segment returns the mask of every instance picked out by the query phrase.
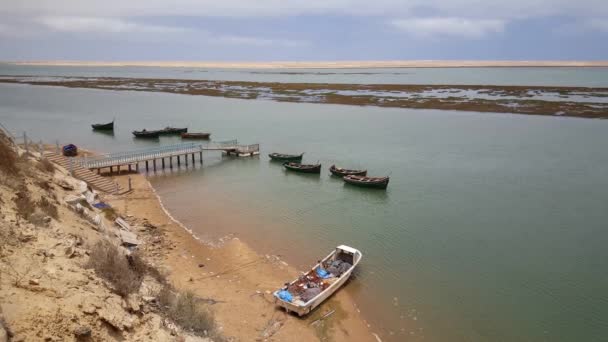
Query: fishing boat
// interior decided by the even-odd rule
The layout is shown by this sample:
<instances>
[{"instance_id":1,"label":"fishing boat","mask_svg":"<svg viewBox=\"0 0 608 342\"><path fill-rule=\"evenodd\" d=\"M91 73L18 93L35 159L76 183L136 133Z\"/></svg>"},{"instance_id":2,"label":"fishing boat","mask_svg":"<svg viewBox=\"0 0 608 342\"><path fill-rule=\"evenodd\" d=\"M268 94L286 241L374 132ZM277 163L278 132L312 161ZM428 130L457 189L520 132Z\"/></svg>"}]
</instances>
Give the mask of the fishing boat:
<instances>
[{"instance_id":1,"label":"fishing boat","mask_svg":"<svg viewBox=\"0 0 608 342\"><path fill-rule=\"evenodd\" d=\"M343 179L346 183L362 187L383 189L387 188L389 181L389 177L371 177L352 175L348 175L343 177Z\"/></svg>"},{"instance_id":2,"label":"fishing boat","mask_svg":"<svg viewBox=\"0 0 608 342\"><path fill-rule=\"evenodd\" d=\"M366 176L367 172L367 170L366 170L344 169L339 167L334 166L333 164L329 169L329 170L332 174L336 176L343 177L349 175L353 175Z\"/></svg>"},{"instance_id":3,"label":"fishing boat","mask_svg":"<svg viewBox=\"0 0 608 342\"><path fill-rule=\"evenodd\" d=\"M286 154L276 153L272 153L268 155L271 159L271 160L282 161L301 161L303 157L304 153L298 154L300 155Z\"/></svg>"},{"instance_id":4,"label":"fishing boat","mask_svg":"<svg viewBox=\"0 0 608 342\"><path fill-rule=\"evenodd\" d=\"M133 131L132 133L135 137L140 138L158 138L160 135L160 131L157 130L149 131L145 129L144 129L140 131Z\"/></svg>"},{"instance_id":5,"label":"fishing boat","mask_svg":"<svg viewBox=\"0 0 608 342\"><path fill-rule=\"evenodd\" d=\"M114 128L114 119L112 122L103 124L93 124L91 125L93 129L93 130L100 131L112 131Z\"/></svg>"},{"instance_id":6,"label":"fishing boat","mask_svg":"<svg viewBox=\"0 0 608 342\"><path fill-rule=\"evenodd\" d=\"M69 157L77 156L78 152L77 146L73 144L68 144L62 147L62 154L65 156L71 156Z\"/></svg>"},{"instance_id":7,"label":"fishing boat","mask_svg":"<svg viewBox=\"0 0 608 342\"><path fill-rule=\"evenodd\" d=\"M314 173L319 174L321 170L321 164L304 164L293 162L287 162L282 165L288 170L304 173Z\"/></svg>"},{"instance_id":8,"label":"fishing boat","mask_svg":"<svg viewBox=\"0 0 608 342\"><path fill-rule=\"evenodd\" d=\"M160 135L179 135L183 133L187 133L188 128L177 128L168 126L163 129L159 130Z\"/></svg>"},{"instance_id":9,"label":"fishing boat","mask_svg":"<svg viewBox=\"0 0 608 342\"><path fill-rule=\"evenodd\" d=\"M308 314L340 288L349 278L362 257L362 253L357 249L344 245L340 245L334 249L331 253L312 268L312 269L273 293L275 300L275 304L284 308L288 312L294 312L301 316Z\"/></svg>"},{"instance_id":10,"label":"fishing boat","mask_svg":"<svg viewBox=\"0 0 608 342\"><path fill-rule=\"evenodd\" d=\"M211 134L212 133L191 133L183 132L185 133L181 133L181 138L184 139L209 139Z\"/></svg>"}]
</instances>

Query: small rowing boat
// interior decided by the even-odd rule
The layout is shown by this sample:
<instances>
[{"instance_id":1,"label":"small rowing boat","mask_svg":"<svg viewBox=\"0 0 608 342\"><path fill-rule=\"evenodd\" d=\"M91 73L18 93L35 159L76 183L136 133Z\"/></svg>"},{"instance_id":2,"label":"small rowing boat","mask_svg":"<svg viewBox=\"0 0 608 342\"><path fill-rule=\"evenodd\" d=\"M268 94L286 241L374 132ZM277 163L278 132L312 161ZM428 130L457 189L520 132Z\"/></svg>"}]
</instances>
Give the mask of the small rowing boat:
<instances>
[{"instance_id":1,"label":"small rowing boat","mask_svg":"<svg viewBox=\"0 0 608 342\"><path fill-rule=\"evenodd\" d=\"M279 161L301 161L304 153L298 154L300 155L288 154L275 153L271 153L268 155L272 160Z\"/></svg>"},{"instance_id":2,"label":"small rowing boat","mask_svg":"<svg viewBox=\"0 0 608 342\"><path fill-rule=\"evenodd\" d=\"M334 249L331 253L317 264L308 272L299 277L273 293L276 304L284 308L288 312L294 312L301 316L308 314L340 288L349 278L362 257L362 253L357 249L344 245L340 245Z\"/></svg>"},{"instance_id":3,"label":"small rowing boat","mask_svg":"<svg viewBox=\"0 0 608 342\"><path fill-rule=\"evenodd\" d=\"M389 177L371 177L352 175L346 175L343 179L346 183L362 187L383 189L387 188L389 181Z\"/></svg>"},{"instance_id":4,"label":"small rowing boat","mask_svg":"<svg viewBox=\"0 0 608 342\"><path fill-rule=\"evenodd\" d=\"M319 174L321 170L321 164L304 164L293 162L287 162L282 165L288 170L304 173L314 173Z\"/></svg>"},{"instance_id":5,"label":"small rowing boat","mask_svg":"<svg viewBox=\"0 0 608 342\"><path fill-rule=\"evenodd\" d=\"M112 131L114 128L114 119L112 122L103 124L93 124L91 125L93 129L93 130L100 131Z\"/></svg>"},{"instance_id":6,"label":"small rowing boat","mask_svg":"<svg viewBox=\"0 0 608 342\"><path fill-rule=\"evenodd\" d=\"M332 165L329 170L332 174L336 176L343 177L349 175L353 175L366 176L367 172L367 170L366 170L345 169L337 167L334 165Z\"/></svg>"},{"instance_id":7,"label":"small rowing boat","mask_svg":"<svg viewBox=\"0 0 608 342\"><path fill-rule=\"evenodd\" d=\"M181 138L184 139L209 139L211 134L212 133L189 133L183 132L185 133L181 133Z\"/></svg>"},{"instance_id":8,"label":"small rowing boat","mask_svg":"<svg viewBox=\"0 0 608 342\"><path fill-rule=\"evenodd\" d=\"M140 138L158 138L160 135L160 131L157 130L149 131L145 129L144 129L140 131L133 131L132 133L135 137Z\"/></svg>"},{"instance_id":9,"label":"small rowing boat","mask_svg":"<svg viewBox=\"0 0 608 342\"><path fill-rule=\"evenodd\" d=\"M179 135L183 133L186 133L188 129L186 128L177 128L168 126L163 129L159 130L159 134L162 135Z\"/></svg>"}]
</instances>

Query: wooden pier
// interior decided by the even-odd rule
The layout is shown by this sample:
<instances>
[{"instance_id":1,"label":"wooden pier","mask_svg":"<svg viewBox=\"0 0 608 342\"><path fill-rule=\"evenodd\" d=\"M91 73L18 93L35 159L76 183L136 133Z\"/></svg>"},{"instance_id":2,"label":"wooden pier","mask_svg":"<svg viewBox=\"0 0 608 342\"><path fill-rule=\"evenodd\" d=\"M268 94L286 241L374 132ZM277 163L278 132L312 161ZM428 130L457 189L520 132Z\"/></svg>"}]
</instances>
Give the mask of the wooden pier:
<instances>
[{"instance_id":1,"label":"wooden pier","mask_svg":"<svg viewBox=\"0 0 608 342\"><path fill-rule=\"evenodd\" d=\"M99 175L102 169L107 169L110 174L121 171L121 168L131 171L139 171L140 167L145 167L146 173L151 169L155 171L159 168L174 167L180 168L184 164L187 168L190 162L193 167L197 160L201 165L203 162L203 151L221 151L226 154L240 156L251 156L259 154L259 144L249 145L239 145L237 140L220 142L213 142L208 144L194 143L185 143L173 145L161 146L139 150L107 154L91 157L75 158L76 164L86 169L95 170Z\"/></svg>"}]
</instances>

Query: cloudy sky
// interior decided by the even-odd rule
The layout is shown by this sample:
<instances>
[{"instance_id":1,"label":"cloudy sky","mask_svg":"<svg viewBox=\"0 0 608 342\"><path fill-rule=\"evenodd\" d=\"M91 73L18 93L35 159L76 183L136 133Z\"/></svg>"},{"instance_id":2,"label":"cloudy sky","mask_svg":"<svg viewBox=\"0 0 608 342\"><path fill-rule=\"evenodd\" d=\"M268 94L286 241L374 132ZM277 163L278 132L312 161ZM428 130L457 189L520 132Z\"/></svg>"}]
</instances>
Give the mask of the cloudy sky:
<instances>
[{"instance_id":1,"label":"cloudy sky","mask_svg":"<svg viewBox=\"0 0 608 342\"><path fill-rule=\"evenodd\" d=\"M102 0L0 0L0 60L181 60L234 61L450 59L501 59L608 60L608 0Z\"/></svg>"}]
</instances>

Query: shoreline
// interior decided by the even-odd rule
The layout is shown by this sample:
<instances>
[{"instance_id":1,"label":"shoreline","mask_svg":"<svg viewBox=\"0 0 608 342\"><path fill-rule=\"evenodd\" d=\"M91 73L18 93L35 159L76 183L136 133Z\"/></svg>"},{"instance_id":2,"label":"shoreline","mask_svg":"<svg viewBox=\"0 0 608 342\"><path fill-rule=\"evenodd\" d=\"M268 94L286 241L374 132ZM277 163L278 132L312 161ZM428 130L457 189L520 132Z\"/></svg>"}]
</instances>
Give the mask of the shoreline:
<instances>
[{"instance_id":1,"label":"shoreline","mask_svg":"<svg viewBox=\"0 0 608 342\"><path fill-rule=\"evenodd\" d=\"M130 193L105 196L107 201L123 215L139 218L145 217L149 222L162 229L165 240L162 244L169 247L159 255L151 255L152 259L168 272L169 279L179 287L194 291L198 295L218 301L213 307L217 319L227 336L234 337L238 340L252 340L271 320L280 320L282 328L273 336L280 340L309 340L313 339L337 341L377 341L354 301L346 291L338 291L311 314L302 318L287 314L275 305L271 293L283 283L296 277L299 273L294 267L274 256L263 256L237 237L228 236L220 239L218 244L200 239L191 230L176 219L164 208L162 201L144 174L127 174L132 180L134 190ZM321 325L312 328L309 324L331 309L337 311ZM126 174L112 177L119 183L125 186L128 178Z\"/></svg>"},{"instance_id":2,"label":"shoreline","mask_svg":"<svg viewBox=\"0 0 608 342\"><path fill-rule=\"evenodd\" d=\"M5 64L35 66L61 66L84 67L185 67L243 69L324 69L333 68L337 69L384 68L454 68L513 67L608 67L608 61L548 61L544 60L530 61L517 61L453 60L394 60L392 61L281 61L257 62L238 61L232 62L202 61L4 61L0 62Z\"/></svg>"}]
</instances>

